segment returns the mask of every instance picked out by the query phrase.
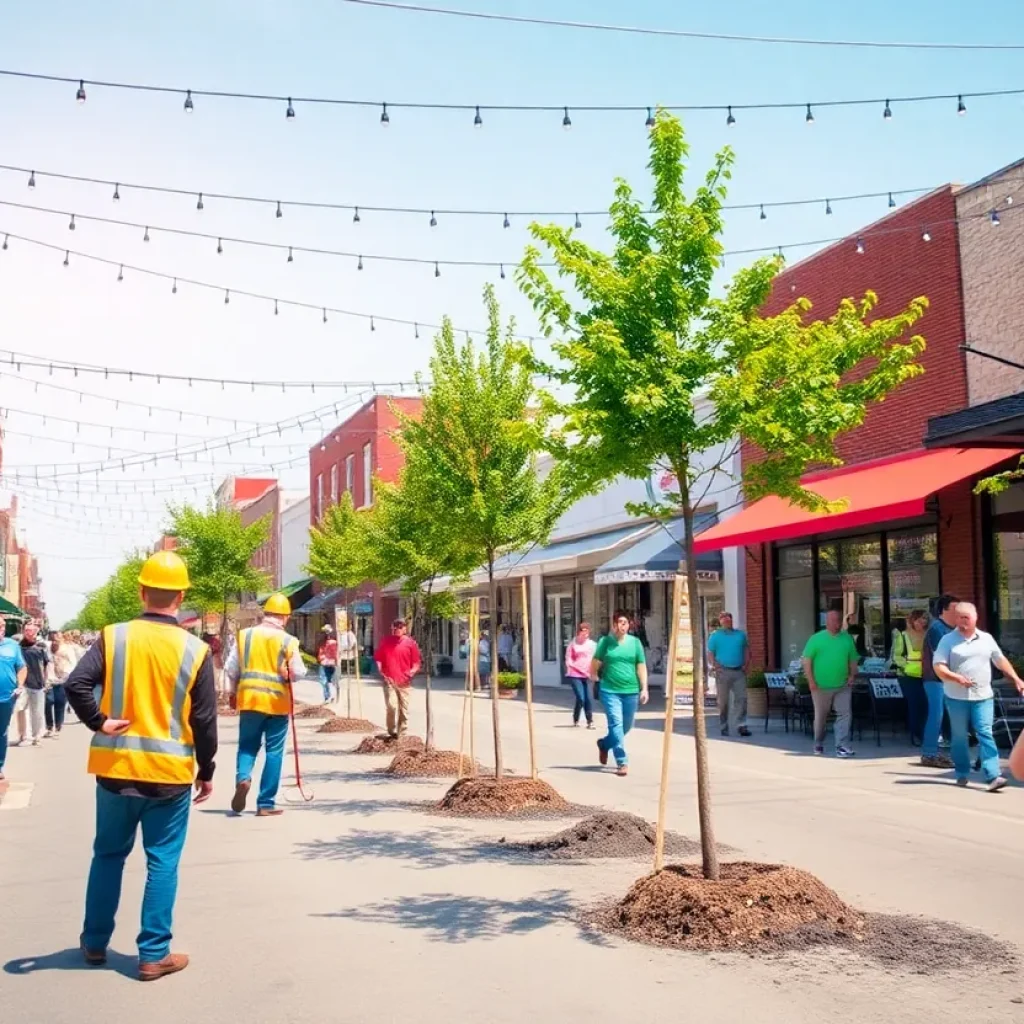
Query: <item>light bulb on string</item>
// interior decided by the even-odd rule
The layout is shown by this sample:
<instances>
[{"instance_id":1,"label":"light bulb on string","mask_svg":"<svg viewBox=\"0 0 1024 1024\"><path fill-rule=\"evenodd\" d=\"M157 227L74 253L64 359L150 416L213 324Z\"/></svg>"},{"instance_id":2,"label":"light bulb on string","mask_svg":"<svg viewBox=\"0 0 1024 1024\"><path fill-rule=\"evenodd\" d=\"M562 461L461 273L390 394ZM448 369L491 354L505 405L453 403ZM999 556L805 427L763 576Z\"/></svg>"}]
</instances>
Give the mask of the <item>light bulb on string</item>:
<instances>
[{"instance_id":1,"label":"light bulb on string","mask_svg":"<svg viewBox=\"0 0 1024 1024\"><path fill-rule=\"evenodd\" d=\"M645 123L645 128L652 129L655 125L655 120L652 109L651 107L647 107L647 117Z\"/></svg>"},{"instance_id":2,"label":"light bulb on string","mask_svg":"<svg viewBox=\"0 0 1024 1024\"><path fill-rule=\"evenodd\" d=\"M432 210L430 219L429 224L430 228L435 228L437 225L437 221L435 211Z\"/></svg>"},{"instance_id":3,"label":"light bulb on string","mask_svg":"<svg viewBox=\"0 0 1024 1024\"><path fill-rule=\"evenodd\" d=\"M440 278L441 274L439 267L439 263L435 261L435 278Z\"/></svg>"},{"instance_id":4,"label":"light bulb on string","mask_svg":"<svg viewBox=\"0 0 1024 1024\"><path fill-rule=\"evenodd\" d=\"M503 228L506 229L510 228L510 221L509 217L507 213L505 213L503 223Z\"/></svg>"},{"instance_id":5,"label":"light bulb on string","mask_svg":"<svg viewBox=\"0 0 1024 1024\"><path fill-rule=\"evenodd\" d=\"M76 230L75 215L71 213L68 229L72 231Z\"/></svg>"},{"instance_id":6,"label":"light bulb on string","mask_svg":"<svg viewBox=\"0 0 1024 1024\"><path fill-rule=\"evenodd\" d=\"M194 105L192 97L191 90L187 90L184 102L184 112L188 114L193 113L194 109Z\"/></svg>"},{"instance_id":7,"label":"light bulb on string","mask_svg":"<svg viewBox=\"0 0 1024 1024\"><path fill-rule=\"evenodd\" d=\"M123 271L123 264L119 268L117 279L118 282L122 282L124 278Z\"/></svg>"},{"instance_id":8,"label":"light bulb on string","mask_svg":"<svg viewBox=\"0 0 1024 1024\"><path fill-rule=\"evenodd\" d=\"M480 110L480 106L476 106L475 110L475 114L473 123L475 128L481 128L483 125L483 121Z\"/></svg>"},{"instance_id":9,"label":"light bulb on string","mask_svg":"<svg viewBox=\"0 0 1024 1024\"><path fill-rule=\"evenodd\" d=\"M328 316L327 318L326 308L322 308L322 321L325 325L328 321Z\"/></svg>"},{"instance_id":10,"label":"light bulb on string","mask_svg":"<svg viewBox=\"0 0 1024 1024\"><path fill-rule=\"evenodd\" d=\"M815 119L810 105L808 102L806 109L805 122L808 124L813 124Z\"/></svg>"},{"instance_id":11,"label":"light bulb on string","mask_svg":"<svg viewBox=\"0 0 1024 1024\"><path fill-rule=\"evenodd\" d=\"M354 208L353 223L360 223L361 219L359 210L358 206Z\"/></svg>"},{"instance_id":12,"label":"light bulb on string","mask_svg":"<svg viewBox=\"0 0 1024 1024\"><path fill-rule=\"evenodd\" d=\"M66 251L65 256L63 263L64 266L67 267L69 266L69 251Z\"/></svg>"},{"instance_id":13,"label":"light bulb on string","mask_svg":"<svg viewBox=\"0 0 1024 1024\"><path fill-rule=\"evenodd\" d=\"M562 126L565 130L569 130L572 126L572 123L567 106L562 110L564 110L564 114L562 122Z\"/></svg>"},{"instance_id":14,"label":"light bulb on string","mask_svg":"<svg viewBox=\"0 0 1024 1024\"><path fill-rule=\"evenodd\" d=\"M957 114L961 116L965 115L967 111L962 95L958 95L957 100L958 100L957 107Z\"/></svg>"},{"instance_id":15,"label":"light bulb on string","mask_svg":"<svg viewBox=\"0 0 1024 1024\"><path fill-rule=\"evenodd\" d=\"M2 244L2 250L7 252L9 245L9 235L5 235L4 240Z\"/></svg>"},{"instance_id":16,"label":"light bulb on string","mask_svg":"<svg viewBox=\"0 0 1024 1024\"><path fill-rule=\"evenodd\" d=\"M500 277L502 280L506 279L506 275L505 270L503 264L501 264L500 267Z\"/></svg>"},{"instance_id":17,"label":"light bulb on string","mask_svg":"<svg viewBox=\"0 0 1024 1024\"><path fill-rule=\"evenodd\" d=\"M388 126L390 123L390 118L387 107L387 103L382 103L382 111L380 119L380 123L384 126Z\"/></svg>"},{"instance_id":18,"label":"light bulb on string","mask_svg":"<svg viewBox=\"0 0 1024 1024\"><path fill-rule=\"evenodd\" d=\"M291 246L289 246L288 251L287 262L290 263L294 261L293 250Z\"/></svg>"},{"instance_id":19,"label":"light bulb on string","mask_svg":"<svg viewBox=\"0 0 1024 1024\"><path fill-rule=\"evenodd\" d=\"M825 214L830 216L833 212L829 199L826 199Z\"/></svg>"},{"instance_id":20,"label":"light bulb on string","mask_svg":"<svg viewBox=\"0 0 1024 1024\"><path fill-rule=\"evenodd\" d=\"M280 201L277 202L275 217L279 219L283 217L283 213Z\"/></svg>"},{"instance_id":21,"label":"light bulb on string","mask_svg":"<svg viewBox=\"0 0 1024 1024\"><path fill-rule=\"evenodd\" d=\"M414 323L414 337L418 340L420 336L419 332L418 323Z\"/></svg>"},{"instance_id":22,"label":"light bulb on string","mask_svg":"<svg viewBox=\"0 0 1024 1024\"><path fill-rule=\"evenodd\" d=\"M863 240L860 236L857 239L855 251L857 255L863 255L865 251Z\"/></svg>"},{"instance_id":23,"label":"light bulb on string","mask_svg":"<svg viewBox=\"0 0 1024 1024\"><path fill-rule=\"evenodd\" d=\"M114 191L112 197L112 202L119 202L121 198L119 192L119 184L116 183Z\"/></svg>"},{"instance_id":24,"label":"light bulb on string","mask_svg":"<svg viewBox=\"0 0 1024 1024\"><path fill-rule=\"evenodd\" d=\"M196 208L199 212L204 210L203 194L199 192L198 196Z\"/></svg>"},{"instance_id":25,"label":"light bulb on string","mask_svg":"<svg viewBox=\"0 0 1024 1024\"><path fill-rule=\"evenodd\" d=\"M178 279L174 278L172 288L172 294L177 294L178 289L177 286L177 280Z\"/></svg>"},{"instance_id":26,"label":"light bulb on string","mask_svg":"<svg viewBox=\"0 0 1024 1024\"><path fill-rule=\"evenodd\" d=\"M230 301L230 293L227 289L225 290L224 305L228 305Z\"/></svg>"},{"instance_id":27,"label":"light bulb on string","mask_svg":"<svg viewBox=\"0 0 1024 1024\"><path fill-rule=\"evenodd\" d=\"M357 269L360 271L364 270L362 254L358 258Z\"/></svg>"},{"instance_id":28,"label":"light bulb on string","mask_svg":"<svg viewBox=\"0 0 1024 1024\"><path fill-rule=\"evenodd\" d=\"M890 192L888 195L888 207L891 209L896 207L896 202L892 193Z\"/></svg>"},{"instance_id":29,"label":"light bulb on string","mask_svg":"<svg viewBox=\"0 0 1024 1024\"><path fill-rule=\"evenodd\" d=\"M292 120L296 117L294 106L293 108L292 100L289 96L287 103L286 114L286 120Z\"/></svg>"},{"instance_id":30,"label":"light bulb on string","mask_svg":"<svg viewBox=\"0 0 1024 1024\"><path fill-rule=\"evenodd\" d=\"M576 229L582 229L582 223L580 217L578 213L575 214L574 227Z\"/></svg>"},{"instance_id":31,"label":"light bulb on string","mask_svg":"<svg viewBox=\"0 0 1024 1024\"><path fill-rule=\"evenodd\" d=\"M370 330L371 332L375 332L376 328L375 329L375 324L373 316L371 316L370 319Z\"/></svg>"},{"instance_id":32,"label":"light bulb on string","mask_svg":"<svg viewBox=\"0 0 1024 1024\"><path fill-rule=\"evenodd\" d=\"M84 85L84 80L80 80L79 86L76 95L76 99L79 104L84 104L86 100L86 93Z\"/></svg>"},{"instance_id":33,"label":"light bulb on string","mask_svg":"<svg viewBox=\"0 0 1024 1024\"><path fill-rule=\"evenodd\" d=\"M218 237L217 249L216 251L218 255L223 253L223 248L222 239Z\"/></svg>"},{"instance_id":34,"label":"light bulb on string","mask_svg":"<svg viewBox=\"0 0 1024 1024\"><path fill-rule=\"evenodd\" d=\"M274 301L274 316L279 315L278 302L277 298Z\"/></svg>"},{"instance_id":35,"label":"light bulb on string","mask_svg":"<svg viewBox=\"0 0 1024 1024\"><path fill-rule=\"evenodd\" d=\"M763 203L760 207L759 219L763 221L767 219L767 215Z\"/></svg>"},{"instance_id":36,"label":"light bulb on string","mask_svg":"<svg viewBox=\"0 0 1024 1024\"><path fill-rule=\"evenodd\" d=\"M145 228L143 241L147 243L150 241L149 229L147 225Z\"/></svg>"}]
</instances>

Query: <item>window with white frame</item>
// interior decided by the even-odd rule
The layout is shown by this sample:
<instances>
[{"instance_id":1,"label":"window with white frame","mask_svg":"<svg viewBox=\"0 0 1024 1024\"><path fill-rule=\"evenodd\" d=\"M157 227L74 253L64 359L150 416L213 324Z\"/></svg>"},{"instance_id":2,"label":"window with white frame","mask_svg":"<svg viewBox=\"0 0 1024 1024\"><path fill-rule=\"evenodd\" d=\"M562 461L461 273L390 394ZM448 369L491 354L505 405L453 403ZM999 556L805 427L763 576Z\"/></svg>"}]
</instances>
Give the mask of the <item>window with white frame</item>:
<instances>
[{"instance_id":1,"label":"window with white frame","mask_svg":"<svg viewBox=\"0 0 1024 1024\"><path fill-rule=\"evenodd\" d=\"M337 503L339 497L338 492L338 484L339 476L337 464L332 464L330 474L330 500L332 504Z\"/></svg>"},{"instance_id":2,"label":"window with white frame","mask_svg":"<svg viewBox=\"0 0 1024 1024\"><path fill-rule=\"evenodd\" d=\"M372 442L367 442L363 447L363 505L368 506L373 503L372 486L372 477L373 473L372 458Z\"/></svg>"},{"instance_id":3,"label":"window with white frame","mask_svg":"<svg viewBox=\"0 0 1024 1024\"><path fill-rule=\"evenodd\" d=\"M345 487L350 496L353 494L354 485L355 463L355 454L350 454L346 456L345 465Z\"/></svg>"},{"instance_id":4,"label":"window with white frame","mask_svg":"<svg viewBox=\"0 0 1024 1024\"><path fill-rule=\"evenodd\" d=\"M316 482L316 518L318 522L324 513L324 488L323 473L317 475Z\"/></svg>"}]
</instances>

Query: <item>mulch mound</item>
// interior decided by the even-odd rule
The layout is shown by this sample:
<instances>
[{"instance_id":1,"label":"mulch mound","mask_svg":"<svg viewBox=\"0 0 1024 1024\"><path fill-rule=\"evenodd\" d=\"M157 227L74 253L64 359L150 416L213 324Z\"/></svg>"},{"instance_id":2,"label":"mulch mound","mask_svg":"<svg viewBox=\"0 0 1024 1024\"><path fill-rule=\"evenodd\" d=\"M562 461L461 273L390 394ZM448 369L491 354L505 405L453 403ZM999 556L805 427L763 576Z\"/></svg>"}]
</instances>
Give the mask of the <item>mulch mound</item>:
<instances>
[{"instance_id":1,"label":"mulch mound","mask_svg":"<svg viewBox=\"0 0 1024 1024\"><path fill-rule=\"evenodd\" d=\"M351 753L377 755L411 751L424 751L424 743L422 739L414 736L392 737L385 734L365 737Z\"/></svg>"},{"instance_id":2,"label":"mulch mound","mask_svg":"<svg viewBox=\"0 0 1024 1024\"><path fill-rule=\"evenodd\" d=\"M523 812L572 813L573 807L546 782L528 778L506 777L499 779L489 776L463 778L454 784L437 806L437 810L449 814L461 816L496 817L519 815Z\"/></svg>"},{"instance_id":3,"label":"mulch mound","mask_svg":"<svg viewBox=\"0 0 1024 1024\"><path fill-rule=\"evenodd\" d=\"M815 938L806 944L820 944L825 936L849 938L851 942L862 939L866 925L865 917L844 903L839 896L808 872L786 866L740 862L722 863L719 881L705 880L700 865L674 865L636 881L622 901L596 913L593 923L645 943L701 950L740 950L754 946L779 948L779 939L809 927Z\"/></svg>"},{"instance_id":4,"label":"mulch mound","mask_svg":"<svg viewBox=\"0 0 1024 1024\"><path fill-rule=\"evenodd\" d=\"M526 842L507 843L502 839L503 848L513 852L536 854L549 859L575 859L650 857L653 853L655 841L655 826L638 816L620 812L599 812L548 838ZM672 832L665 832L665 853L681 856L692 856L701 852L699 843Z\"/></svg>"},{"instance_id":5,"label":"mulch mound","mask_svg":"<svg viewBox=\"0 0 1024 1024\"><path fill-rule=\"evenodd\" d=\"M384 771L390 775L404 777L454 777L479 771L479 765L474 766L468 754L459 755L457 751L439 750L407 750L399 753Z\"/></svg>"},{"instance_id":6,"label":"mulch mound","mask_svg":"<svg viewBox=\"0 0 1024 1024\"><path fill-rule=\"evenodd\" d=\"M299 702L295 704L294 719L332 719L337 717L334 711L324 705L312 705Z\"/></svg>"},{"instance_id":7,"label":"mulch mound","mask_svg":"<svg viewBox=\"0 0 1024 1024\"><path fill-rule=\"evenodd\" d=\"M315 732L320 733L374 733L379 731L380 727L365 719L342 717L338 716L325 721Z\"/></svg>"}]
</instances>

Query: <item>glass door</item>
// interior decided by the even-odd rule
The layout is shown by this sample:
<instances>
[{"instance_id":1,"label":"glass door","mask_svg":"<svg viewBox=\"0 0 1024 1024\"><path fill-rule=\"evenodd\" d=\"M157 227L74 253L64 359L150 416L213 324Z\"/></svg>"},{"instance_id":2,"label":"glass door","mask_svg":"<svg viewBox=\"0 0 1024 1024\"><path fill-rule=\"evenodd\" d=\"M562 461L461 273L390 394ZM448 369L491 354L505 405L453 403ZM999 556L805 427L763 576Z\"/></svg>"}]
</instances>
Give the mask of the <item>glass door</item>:
<instances>
[{"instance_id":1,"label":"glass door","mask_svg":"<svg viewBox=\"0 0 1024 1024\"><path fill-rule=\"evenodd\" d=\"M574 601L572 593L547 593L546 598L545 635L544 653L546 661L564 664L565 652L575 633L574 608Z\"/></svg>"}]
</instances>

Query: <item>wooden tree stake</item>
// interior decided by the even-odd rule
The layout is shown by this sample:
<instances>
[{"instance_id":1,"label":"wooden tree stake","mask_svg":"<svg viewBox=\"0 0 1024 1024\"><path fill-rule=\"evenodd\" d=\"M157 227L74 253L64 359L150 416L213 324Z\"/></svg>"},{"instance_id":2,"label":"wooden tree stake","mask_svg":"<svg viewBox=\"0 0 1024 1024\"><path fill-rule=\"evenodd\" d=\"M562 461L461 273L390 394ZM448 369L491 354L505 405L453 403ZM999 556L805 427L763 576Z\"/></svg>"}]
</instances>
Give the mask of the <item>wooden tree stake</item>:
<instances>
[{"instance_id":1,"label":"wooden tree stake","mask_svg":"<svg viewBox=\"0 0 1024 1024\"><path fill-rule=\"evenodd\" d=\"M674 724L676 680L676 662L679 639L681 603L683 599L684 578L677 573L673 582L672 622L666 669L665 695L666 703L662 753L662 760L655 845L654 866L655 873L661 871L664 866L665 828L666 824L670 758Z\"/></svg>"},{"instance_id":2,"label":"wooden tree stake","mask_svg":"<svg viewBox=\"0 0 1024 1024\"><path fill-rule=\"evenodd\" d=\"M538 778L533 706L532 681L532 662L529 637L528 582L525 575L522 579L523 618L523 655L527 709L531 776L534 780Z\"/></svg>"}]
</instances>

